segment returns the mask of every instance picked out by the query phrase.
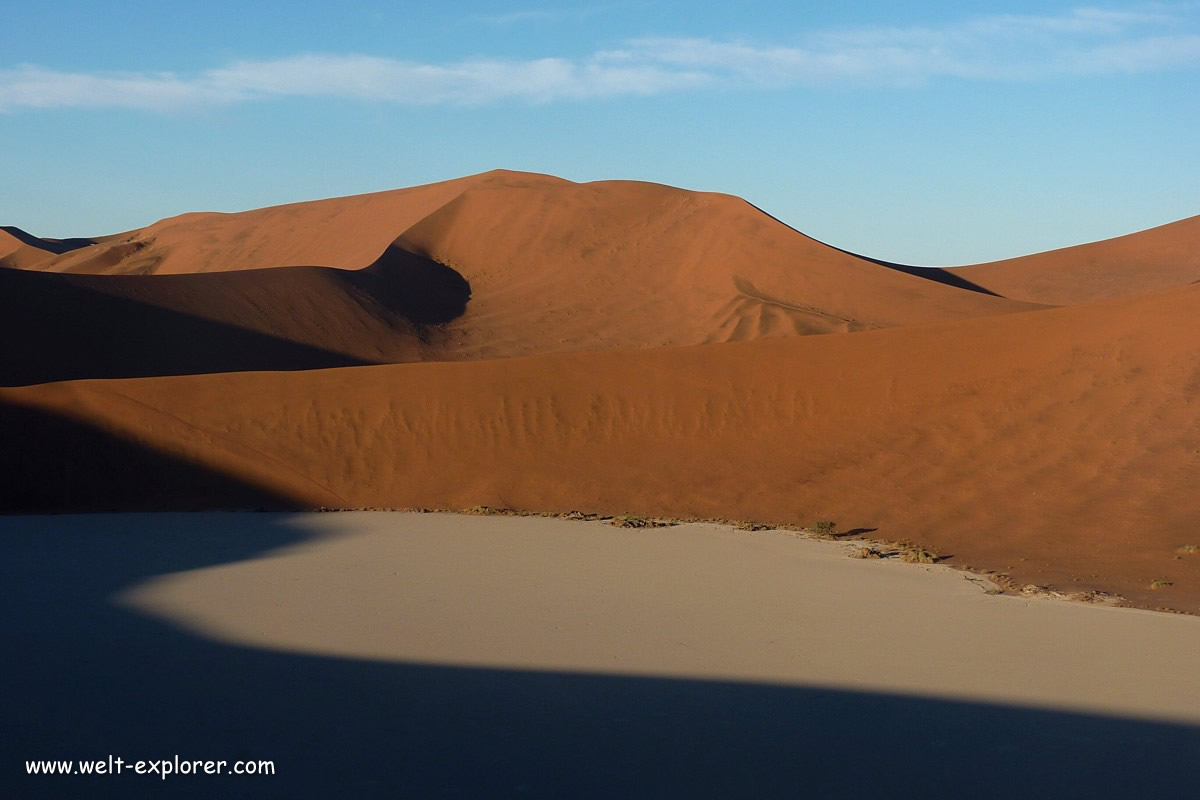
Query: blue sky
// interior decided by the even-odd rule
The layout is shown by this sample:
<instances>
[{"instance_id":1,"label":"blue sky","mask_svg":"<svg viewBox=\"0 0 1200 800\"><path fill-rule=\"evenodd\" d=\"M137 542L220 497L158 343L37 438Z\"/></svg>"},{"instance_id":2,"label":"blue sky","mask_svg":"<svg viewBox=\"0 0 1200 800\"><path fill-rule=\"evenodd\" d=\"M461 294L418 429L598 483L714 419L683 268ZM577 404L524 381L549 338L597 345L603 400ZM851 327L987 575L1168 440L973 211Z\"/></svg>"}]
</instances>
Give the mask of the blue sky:
<instances>
[{"instance_id":1,"label":"blue sky","mask_svg":"<svg viewBox=\"0 0 1200 800\"><path fill-rule=\"evenodd\" d=\"M46 236L94 235L131 229L182 211L239 209L419 184L501 167L551 173L574 180L635 179L737 194L818 239L867 255L918 264L971 263L1106 238L1200 213L1200 2L1083 5L1048 2L779 2L707 3L642 0L570 4L494 2L362 3L346 8L311 2L125 2L114 12L112 4L51 1L9 5L0 28L0 219Z\"/></svg>"}]
</instances>

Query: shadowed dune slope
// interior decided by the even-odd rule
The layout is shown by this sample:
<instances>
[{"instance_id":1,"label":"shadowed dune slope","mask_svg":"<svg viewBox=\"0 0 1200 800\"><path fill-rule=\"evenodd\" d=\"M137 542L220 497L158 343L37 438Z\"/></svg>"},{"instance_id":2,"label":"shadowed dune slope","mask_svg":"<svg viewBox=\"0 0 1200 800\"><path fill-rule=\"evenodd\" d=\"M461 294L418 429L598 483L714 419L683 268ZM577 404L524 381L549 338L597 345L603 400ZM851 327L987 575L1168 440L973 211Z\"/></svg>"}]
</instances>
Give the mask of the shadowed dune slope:
<instances>
[{"instance_id":1,"label":"shadowed dune slope","mask_svg":"<svg viewBox=\"0 0 1200 800\"><path fill-rule=\"evenodd\" d=\"M1032 302L1056 305L1078 304L1200 282L1200 215L1144 231L1103 241L979 265L950 268L945 271L1003 296Z\"/></svg>"},{"instance_id":2,"label":"shadowed dune slope","mask_svg":"<svg viewBox=\"0 0 1200 800\"><path fill-rule=\"evenodd\" d=\"M806 337L655 350L566 354L466 363L430 363L286 373L252 373L54 384L0 391L0 398L80 421L109 434L151 443L156 451L316 507L465 507L479 504L541 510L596 510L808 523L817 518L837 519L840 528L876 528L883 539L912 539L965 563L1007 572L1024 582L1120 592L1140 604L1200 610L1200 557L1176 554L1200 528L1200 368L1194 356L1200 346L1200 285L1090 305L840 336ZM61 453L32 451L24 469L53 476ZM1158 593L1147 588L1157 578L1174 584Z\"/></svg>"},{"instance_id":3,"label":"shadowed dune slope","mask_svg":"<svg viewBox=\"0 0 1200 800\"><path fill-rule=\"evenodd\" d=\"M421 360L435 347L441 331L431 327L462 315L470 295L470 286L453 270L396 247L389 247L371 267L355 271L310 267L190 275L112 276L77 275L10 270L0 271L0 338L11 344L0 351L0 385L17 385L91 377L106 378L273 369L301 369Z\"/></svg>"}]
</instances>

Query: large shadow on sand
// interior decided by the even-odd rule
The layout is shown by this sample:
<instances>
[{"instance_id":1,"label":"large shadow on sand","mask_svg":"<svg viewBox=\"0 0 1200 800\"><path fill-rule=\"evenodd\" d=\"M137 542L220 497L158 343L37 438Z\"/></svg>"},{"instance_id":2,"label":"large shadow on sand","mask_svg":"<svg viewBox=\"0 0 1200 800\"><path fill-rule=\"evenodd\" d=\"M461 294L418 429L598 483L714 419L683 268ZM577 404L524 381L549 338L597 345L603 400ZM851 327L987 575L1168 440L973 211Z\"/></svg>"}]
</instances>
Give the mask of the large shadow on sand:
<instances>
[{"instance_id":1,"label":"large shadow on sand","mask_svg":"<svg viewBox=\"0 0 1200 800\"><path fill-rule=\"evenodd\" d=\"M155 450L89 424L34 407L0 400L0 432L4 436L0 451L0 513L41 513L224 509L297 509L304 505L278 492L224 475Z\"/></svg>"},{"instance_id":2,"label":"large shadow on sand","mask_svg":"<svg viewBox=\"0 0 1200 800\"><path fill-rule=\"evenodd\" d=\"M0 616L5 653L0 668L6 703L0 749L0 796L28 798L95 797L821 797L1184 797L1194 790L1200 728L1044 710L809 687L379 662L262 650L214 642L114 605L113 594L154 576L248 559L304 541L307 535L285 513L171 514L0 517ZM102 759L111 754L127 760L185 758L275 761L275 776L27 776L26 759Z\"/></svg>"}]
</instances>

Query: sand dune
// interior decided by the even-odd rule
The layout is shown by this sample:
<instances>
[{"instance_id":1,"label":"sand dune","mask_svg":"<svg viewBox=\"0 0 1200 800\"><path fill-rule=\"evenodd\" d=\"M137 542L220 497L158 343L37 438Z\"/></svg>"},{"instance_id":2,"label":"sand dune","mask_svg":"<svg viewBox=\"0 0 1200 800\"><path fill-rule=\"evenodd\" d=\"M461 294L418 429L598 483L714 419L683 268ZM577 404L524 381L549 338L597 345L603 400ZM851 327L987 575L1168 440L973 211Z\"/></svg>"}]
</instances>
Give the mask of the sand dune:
<instances>
[{"instance_id":1,"label":"sand dune","mask_svg":"<svg viewBox=\"0 0 1200 800\"><path fill-rule=\"evenodd\" d=\"M540 349L521 339L527 330L544 330L558 337L563 349L681 345L816 333L845 332L1025 310L1031 306L906 275L816 242L767 216L739 198L635 182L604 182L588 184L536 183L515 192L509 186L475 185L404 232L398 241L461 272L476 288L471 310L461 321L462 351L474 357L537 353ZM605 320L620 320L620 336L605 330ZM508 330L496 330L490 321L509 319Z\"/></svg>"},{"instance_id":2,"label":"sand dune","mask_svg":"<svg viewBox=\"0 0 1200 800\"><path fill-rule=\"evenodd\" d=\"M0 391L0 401L74 419L178 459L267 489L304 507L465 507L478 504L540 510L599 510L805 523L824 517L892 539L912 538L964 563L1008 572L1023 582L1120 592L1138 603L1200 610L1200 557L1179 555L1176 548L1197 542L1200 430L1196 425L1199 285L1107 303L857 334L648 350L567 354L465 363L430 363L286 373L251 373L48 385ZM42 451L36 427L8 445L24 481L54 481L61 455ZM141 478L112 463L102 474L74 474L70 480L136 482ZM214 498L197 495L181 507L212 507ZM1159 578L1174 584L1156 593L1148 587Z\"/></svg>"},{"instance_id":3,"label":"sand dune","mask_svg":"<svg viewBox=\"0 0 1200 800\"><path fill-rule=\"evenodd\" d=\"M0 384L23 387L0 391L7 438L0 507L7 511L153 508L493 506L733 518L802 524L824 517L887 539L911 539L971 565L1008 572L1021 582L1120 592L1138 604L1200 611L1200 559L1178 549L1199 542L1200 430L1197 426L1200 285L1193 285L1198 217L1137 235L1008 262L928 273L846 253L806 237L738 198L633 182L576 184L546 176L499 171L423 187L232 214L189 214L55 255L27 270L0 270L0 333L15 345L0 351ZM86 453L65 456L72 436L92 442ZM44 247L12 233L4 248Z\"/></svg>"},{"instance_id":4,"label":"sand dune","mask_svg":"<svg viewBox=\"0 0 1200 800\"><path fill-rule=\"evenodd\" d=\"M9 384L63 379L506 357L564 351L654 347L862 330L1018 311L1036 307L906 274L831 248L798 233L737 198L633 182L575 184L546 176L496 172L425 187L227 215L194 214L163 221L135 234L111 236L36 265L42 275L8 275L8 313L0 317L5 334L26 338L30 346L8 357L24 366L0 365L0 381ZM395 282L394 271L376 278L362 271L383 252L434 260L469 282L473 292L464 314L445 318L433 307L434 322L453 322L415 335L407 321L440 301ZM355 275L288 264L322 264L360 271Z\"/></svg>"},{"instance_id":5,"label":"sand dune","mask_svg":"<svg viewBox=\"0 0 1200 800\"><path fill-rule=\"evenodd\" d=\"M1083 303L1172 287L1200 281L1200 215L1126 236L1033 255L972 266L952 268L945 271L974 282L1003 296L1032 302L1056 305Z\"/></svg>"}]
</instances>

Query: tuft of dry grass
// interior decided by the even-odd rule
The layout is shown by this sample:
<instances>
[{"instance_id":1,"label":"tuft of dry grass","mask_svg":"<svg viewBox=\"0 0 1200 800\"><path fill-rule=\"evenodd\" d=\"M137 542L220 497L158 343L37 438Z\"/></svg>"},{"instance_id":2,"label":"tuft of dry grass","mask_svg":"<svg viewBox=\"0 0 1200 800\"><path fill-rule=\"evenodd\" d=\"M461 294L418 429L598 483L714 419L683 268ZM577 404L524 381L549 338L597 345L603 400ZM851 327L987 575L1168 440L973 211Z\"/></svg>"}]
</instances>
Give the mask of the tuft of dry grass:
<instances>
[{"instance_id":1,"label":"tuft of dry grass","mask_svg":"<svg viewBox=\"0 0 1200 800\"><path fill-rule=\"evenodd\" d=\"M1177 552L1190 555L1200 555L1200 545L1192 544L1188 544L1177 548Z\"/></svg>"},{"instance_id":2,"label":"tuft of dry grass","mask_svg":"<svg viewBox=\"0 0 1200 800\"><path fill-rule=\"evenodd\" d=\"M852 554L852 558L863 559L881 559L884 557L884 553L873 547L866 546L860 548Z\"/></svg>"},{"instance_id":3,"label":"tuft of dry grass","mask_svg":"<svg viewBox=\"0 0 1200 800\"><path fill-rule=\"evenodd\" d=\"M940 560L940 556L928 550L918 547L910 547L903 550L900 554L901 560L907 563L934 564Z\"/></svg>"},{"instance_id":4,"label":"tuft of dry grass","mask_svg":"<svg viewBox=\"0 0 1200 800\"><path fill-rule=\"evenodd\" d=\"M1167 588L1173 585L1173 582L1163 579L1155 579L1150 582L1149 589L1156 590Z\"/></svg>"}]
</instances>

